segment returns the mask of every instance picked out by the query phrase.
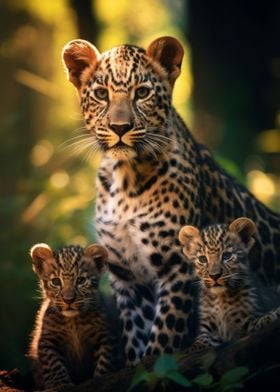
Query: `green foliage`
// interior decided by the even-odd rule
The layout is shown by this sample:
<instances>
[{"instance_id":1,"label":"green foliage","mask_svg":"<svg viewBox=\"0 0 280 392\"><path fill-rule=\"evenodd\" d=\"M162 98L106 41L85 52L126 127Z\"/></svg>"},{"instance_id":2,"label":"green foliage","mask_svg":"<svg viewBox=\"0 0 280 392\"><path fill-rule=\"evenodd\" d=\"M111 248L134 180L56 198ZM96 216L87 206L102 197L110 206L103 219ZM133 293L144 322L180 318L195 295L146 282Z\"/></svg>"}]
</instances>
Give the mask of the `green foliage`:
<instances>
[{"instance_id":1,"label":"green foliage","mask_svg":"<svg viewBox=\"0 0 280 392\"><path fill-rule=\"evenodd\" d=\"M219 154L216 154L215 157L216 160L223 169L232 176L245 186L246 186L246 178L245 178L237 164L231 160L226 158L226 157Z\"/></svg>"},{"instance_id":2,"label":"green foliage","mask_svg":"<svg viewBox=\"0 0 280 392\"><path fill-rule=\"evenodd\" d=\"M135 387L144 382L148 383L149 389L153 390L156 386L160 386L164 388L170 380L178 385L186 387L190 387L191 385L190 381L186 377L180 373L177 361L175 356L167 355L161 355L155 363L152 372L147 372L141 363L137 368L131 384L128 390L128 392L133 390Z\"/></svg>"},{"instance_id":3,"label":"green foliage","mask_svg":"<svg viewBox=\"0 0 280 392\"><path fill-rule=\"evenodd\" d=\"M199 375L193 379L192 380L193 383L202 386L200 387L205 387L211 385L213 382L213 376L209 373L204 373Z\"/></svg>"},{"instance_id":4,"label":"green foliage","mask_svg":"<svg viewBox=\"0 0 280 392\"><path fill-rule=\"evenodd\" d=\"M215 381L213 376L209 370L215 359L215 355L211 352L203 356L201 362L201 366L202 372L192 379L188 379L185 375L182 374L179 368L178 361L181 356L179 355L170 355L164 354L157 359L151 372L147 371L141 363L137 368L128 391L129 392L135 390L146 390L145 384L150 391L156 390L159 386L161 391L171 387L170 383L194 390L205 391L226 392L235 391L244 387L244 382L246 381L249 371L248 367L238 367L228 370L219 380Z\"/></svg>"}]
</instances>

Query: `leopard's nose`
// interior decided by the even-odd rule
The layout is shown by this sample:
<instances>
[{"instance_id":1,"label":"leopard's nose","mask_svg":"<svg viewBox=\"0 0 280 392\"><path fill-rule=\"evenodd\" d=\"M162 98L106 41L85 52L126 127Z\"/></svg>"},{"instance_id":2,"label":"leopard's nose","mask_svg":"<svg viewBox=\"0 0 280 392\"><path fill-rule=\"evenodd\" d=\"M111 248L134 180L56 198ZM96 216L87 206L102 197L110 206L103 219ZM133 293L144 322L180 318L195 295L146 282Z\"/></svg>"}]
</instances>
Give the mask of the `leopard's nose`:
<instances>
[{"instance_id":1,"label":"leopard's nose","mask_svg":"<svg viewBox=\"0 0 280 392\"><path fill-rule=\"evenodd\" d=\"M114 131L115 133L121 137L122 136L127 132L133 128L133 123L124 123L118 124L110 123L109 125L110 129Z\"/></svg>"}]
</instances>

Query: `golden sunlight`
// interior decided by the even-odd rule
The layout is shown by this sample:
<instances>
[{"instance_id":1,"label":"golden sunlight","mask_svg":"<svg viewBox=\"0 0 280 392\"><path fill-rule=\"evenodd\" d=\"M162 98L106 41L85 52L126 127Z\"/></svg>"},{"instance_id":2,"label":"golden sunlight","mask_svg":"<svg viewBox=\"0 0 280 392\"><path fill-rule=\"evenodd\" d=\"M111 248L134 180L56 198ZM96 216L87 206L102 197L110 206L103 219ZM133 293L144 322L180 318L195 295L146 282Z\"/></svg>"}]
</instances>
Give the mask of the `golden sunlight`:
<instances>
[{"instance_id":1,"label":"golden sunlight","mask_svg":"<svg viewBox=\"0 0 280 392\"><path fill-rule=\"evenodd\" d=\"M46 164L50 159L53 154L54 150L52 143L51 143L47 140L41 140L40 142L33 147L30 158L33 165L36 166L42 166Z\"/></svg>"},{"instance_id":2,"label":"golden sunlight","mask_svg":"<svg viewBox=\"0 0 280 392\"><path fill-rule=\"evenodd\" d=\"M274 196L276 192L276 186L272 176L269 175L259 170L252 170L247 174L248 186L251 192L256 195L259 199L265 203L268 203Z\"/></svg>"},{"instance_id":3,"label":"golden sunlight","mask_svg":"<svg viewBox=\"0 0 280 392\"><path fill-rule=\"evenodd\" d=\"M70 178L67 172L63 170L58 170L51 175L50 180L51 185L55 188L63 188L67 185L69 184Z\"/></svg>"}]
</instances>

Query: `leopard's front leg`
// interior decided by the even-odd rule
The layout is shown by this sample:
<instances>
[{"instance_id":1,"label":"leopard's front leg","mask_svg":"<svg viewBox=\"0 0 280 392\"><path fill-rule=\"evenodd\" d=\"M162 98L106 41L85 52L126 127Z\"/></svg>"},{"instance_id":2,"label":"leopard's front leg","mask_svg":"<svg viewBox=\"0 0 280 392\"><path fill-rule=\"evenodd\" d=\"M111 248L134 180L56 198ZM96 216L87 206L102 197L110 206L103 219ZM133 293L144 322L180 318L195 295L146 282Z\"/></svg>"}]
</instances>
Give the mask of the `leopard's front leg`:
<instances>
[{"instance_id":1,"label":"leopard's front leg","mask_svg":"<svg viewBox=\"0 0 280 392\"><path fill-rule=\"evenodd\" d=\"M194 336L197 326L196 307L193 305L196 297L196 287L193 283L193 279L191 271L191 266L178 255L175 256L178 261L178 265L172 266L172 269L167 265L168 272L164 271L163 276L158 280L156 312L154 321L148 343L145 351L145 355L158 355L164 353L170 353L181 350L188 346Z\"/></svg>"},{"instance_id":2,"label":"leopard's front leg","mask_svg":"<svg viewBox=\"0 0 280 392\"><path fill-rule=\"evenodd\" d=\"M99 342L98 346L94 352L94 359L96 364L94 372L94 377L103 375L104 374L111 372L116 369L115 368L115 363L113 341L108 338L105 334L101 334L97 336Z\"/></svg>"},{"instance_id":3,"label":"leopard's front leg","mask_svg":"<svg viewBox=\"0 0 280 392\"><path fill-rule=\"evenodd\" d=\"M35 378L37 386L54 391L62 390L67 387L70 387L74 385L72 381L68 370L65 364L65 359L61 352L59 348L62 337L52 332L53 333L46 333L42 335L39 341L38 348L38 355L35 361Z\"/></svg>"},{"instance_id":4,"label":"leopard's front leg","mask_svg":"<svg viewBox=\"0 0 280 392\"><path fill-rule=\"evenodd\" d=\"M112 269L110 269L111 272L110 277L111 283L115 293L118 307L122 324L122 340L124 352L126 360L126 366L134 366L139 362L145 351L152 324L154 317L154 296L152 286L138 284L130 275L129 279L124 279L124 276L120 276L119 271L117 271L118 275L112 273Z\"/></svg>"}]
</instances>

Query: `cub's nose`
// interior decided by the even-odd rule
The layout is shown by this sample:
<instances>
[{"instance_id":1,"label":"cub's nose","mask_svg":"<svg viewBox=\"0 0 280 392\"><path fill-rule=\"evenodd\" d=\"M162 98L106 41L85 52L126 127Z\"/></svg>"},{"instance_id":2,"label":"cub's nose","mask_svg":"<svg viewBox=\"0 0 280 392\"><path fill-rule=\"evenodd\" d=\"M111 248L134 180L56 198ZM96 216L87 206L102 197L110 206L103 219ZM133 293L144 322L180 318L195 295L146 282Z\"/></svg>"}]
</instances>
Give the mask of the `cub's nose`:
<instances>
[{"instance_id":1,"label":"cub's nose","mask_svg":"<svg viewBox=\"0 0 280 392\"><path fill-rule=\"evenodd\" d=\"M127 132L133 128L133 123L127 123L117 124L111 123L110 125L109 123L109 128L115 132L115 133L121 137L122 136Z\"/></svg>"},{"instance_id":2,"label":"cub's nose","mask_svg":"<svg viewBox=\"0 0 280 392\"><path fill-rule=\"evenodd\" d=\"M63 300L66 304L71 305L75 300L75 296L73 295L69 296L65 296L64 295Z\"/></svg>"},{"instance_id":3,"label":"cub's nose","mask_svg":"<svg viewBox=\"0 0 280 392\"><path fill-rule=\"evenodd\" d=\"M216 281L221 277L221 273L216 273L218 274L209 274L210 277L215 281Z\"/></svg>"}]
</instances>

